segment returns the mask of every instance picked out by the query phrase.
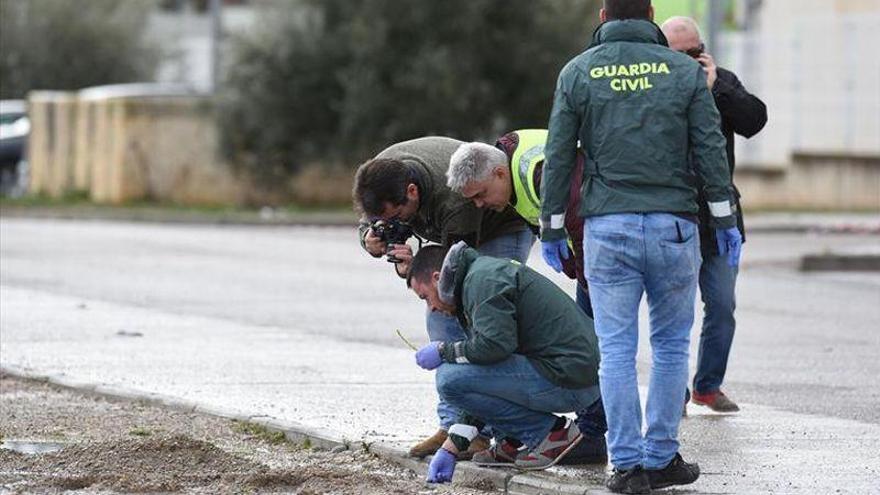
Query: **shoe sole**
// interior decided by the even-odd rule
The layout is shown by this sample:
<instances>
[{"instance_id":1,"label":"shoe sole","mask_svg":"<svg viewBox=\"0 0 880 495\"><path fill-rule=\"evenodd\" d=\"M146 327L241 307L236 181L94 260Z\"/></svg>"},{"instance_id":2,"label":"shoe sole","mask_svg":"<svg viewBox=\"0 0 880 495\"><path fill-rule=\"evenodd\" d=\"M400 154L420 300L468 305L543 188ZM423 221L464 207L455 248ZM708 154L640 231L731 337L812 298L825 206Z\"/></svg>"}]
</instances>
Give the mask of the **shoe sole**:
<instances>
[{"instance_id":1,"label":"shoe sole","mask_svg":"<svg viewBox=\"0 0 880 495\"><path fill-rule=\"evenodd\" d=\"M539 466L527 466L515 465L515 467L521 470L526 471L536 471L545 470L557 464L582 440L583 436L584 435L580 434L569 444L569 446L564 450L555 458L548 464Z\"/></svg>"},{"instance_id":2,"label":"shoe sole","mask_svg":"<svg viewBox=\"0 0 880 495\"><path fill-rule=\"evenodd\" d=\"M517 467L514 462L493 461L491 462L480 462L471 460L474 465L481 467L509 468L515 468Z\"/></svg>"},{"instance_id":3,"label":"shoe sole","mask_svg":"<svg viewBox=\"0 0 880 495\"><path fill-rule=\"evenodd\" d=\"M580 458L567 456L561 461L556 464L558 465L574 466L589 465L596 465L598 464L605 465L608 463L608 459L607 455L603 456L586 457Z\"/></svg>"},{"instance_id":4,"label":"shoe sole","mask_svg":"<svg viewBox=\"0 0 880 495\"><path fill-rule=\"evenodd\" d=\"M649 495L652 493L651 488L640 489L636 490L626 490L615 492L609 488L607 489L613 493L619 493L627 495Z\"/></svg>"},{"instance_id":5,"label":"shoe sole","mask_svg":"<svg viewBox=\"0 0 880 495\"><path fill-rule=\"evenodd\" d=\"M675 486L683 486L692 484L698 480L699 476L695 479L690 481L684 482L671 482L661 483L656 485L652 483L650 486L651 489L661 489L670 487Z\"/></svg>"},{"instance_id":6,"label":"shoe sole","mask_svg":"<svg viewBox=\"0 0 880 495\"><path fill-rule=\"evenodd\" d=\"M715 412L722 413L733 413L741 411L739 408L727 410L718 409L707 403L696 400L691 397L691 402L696 405L702 406L706 407Z\"/></svg>"}]
</instances>

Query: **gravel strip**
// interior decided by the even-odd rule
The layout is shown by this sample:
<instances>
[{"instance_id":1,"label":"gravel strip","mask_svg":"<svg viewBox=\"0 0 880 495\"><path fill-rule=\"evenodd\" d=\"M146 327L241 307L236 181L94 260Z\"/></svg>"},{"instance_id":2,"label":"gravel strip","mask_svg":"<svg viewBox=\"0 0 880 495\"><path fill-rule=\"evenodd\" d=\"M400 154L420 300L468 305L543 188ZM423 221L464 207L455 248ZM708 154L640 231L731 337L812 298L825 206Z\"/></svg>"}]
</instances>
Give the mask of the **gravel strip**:
<instances>
[{"instance_id":1,"label":"gravel strip","mask_svg":"<svg viewBox=\"0 0 880 495\"><path fill-rule=\"evenodd\" d=\"M454 493L480 495L490 492L467 486L428 486L416 474L391 464L361 449L337 452L296 445L261 427L202 414L181 412L124 400L114 401L82 395L43 383L0 376L0 439L7 448L0 449L0 493L170 493L206 494L229 493L362 494L407 494ZM35 446L59 446L59 451L37 454L27 454L8 449L15 441Z\"/></svg>"}]
</instances>

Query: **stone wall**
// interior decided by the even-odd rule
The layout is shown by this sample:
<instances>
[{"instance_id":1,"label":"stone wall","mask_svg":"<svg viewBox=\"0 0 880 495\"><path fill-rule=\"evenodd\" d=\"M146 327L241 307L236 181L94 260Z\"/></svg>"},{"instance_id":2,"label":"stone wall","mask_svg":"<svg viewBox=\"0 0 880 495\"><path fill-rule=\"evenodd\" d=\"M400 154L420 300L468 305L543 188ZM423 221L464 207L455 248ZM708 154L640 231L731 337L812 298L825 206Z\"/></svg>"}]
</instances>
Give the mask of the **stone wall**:
<instances>
[{"instance_id":1,"label":"stone wall","mask_svg":"<svg viewBox=\"0 0 880 495\"><path fill-rule=\"evenodd\" d=\"M95 88L76 92L35 92L30 95L31 132L29 146L30 192L58 198L73 193L83 193L96 203L119 204L145 200L188 205L262 203L281 204L292 198L270 200L268 196L255 190L250 181L234 174L218 152L219 134L214 122L211 103L207 98L156 89L151 85L126 85L118 87ZM804 209L880 211L880 155L870 154L795 152L786 163L773 168L766 164L738 166L736 179L746 209ZM350 170L333 174L321 168L306 171L293 181L295 200L311 204L320 204L322 198L340 190L345 197L351 186Z\"/></svg>"},{"instance_id":2,"label":"stone wall","mask_svg":"<svg viewBox=\"0 0 880 495\"><path fill-rule=\"evenodd\" d=\"M766 166L752 167L746 165L738 166L735 181L742 195L742 202L745 209L862 210L880 212L880 156L812 153L799 152L793 154L789 165L772 168Z\"/></svg>"},{"instance_id":3,"label":"stone wall","mask_svg":"<svg viewBox=\"0 0 880 495\"><path fill-rule=\"evenodd\" d=\"M58 198L71 193L85 193L93 202L115 204L144 200L187 204L241 204L246 194L244 181L236 178L218 152L218 131L214 122L210 101L203 97L184 94L151 85L125 85L90 89L77 92L33 92L29 97L29 110L32 122L29 150L31 172L30 192Z\"/></svg>"}]
</instances>

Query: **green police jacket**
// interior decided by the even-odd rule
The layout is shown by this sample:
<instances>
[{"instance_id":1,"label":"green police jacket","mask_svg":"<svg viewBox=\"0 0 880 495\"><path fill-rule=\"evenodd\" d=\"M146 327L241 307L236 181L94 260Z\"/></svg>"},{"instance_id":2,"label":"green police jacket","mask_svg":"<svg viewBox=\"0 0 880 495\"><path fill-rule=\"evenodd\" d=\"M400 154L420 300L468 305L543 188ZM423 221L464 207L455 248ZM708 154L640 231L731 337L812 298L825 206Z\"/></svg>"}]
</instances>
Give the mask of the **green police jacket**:
<instances>
[{"instance_id":1,"label":"green police jacket","mask_svg":"<svg viewBox=\"0 0 880 495\"><path fill-rule=\"evenodd\" d=\"M736 226L730 207L732 191L719 115L707 85L705 72L697 62L686 55L669 49L660 28L650 21L629 19L604 23L596 30L591 47L568 63L559 74L550 120L542 182L542 240L564 239L564 214L579 141L586 155L580 212L585 217L617 213L638 213L661 212L693 215L698 211L695 173L701 180L711 213L713 226L725 228ZM693 170L689 164L690 155L694 160Z\"/></svg>"},{"instance_id":2,"label":"green police jacket","mask_svg":"<svg viewBox=\"0 0 880 495\"><path fill-rule=\"evenodd\" d=\"M459 317L467 336L467 340L456 342L443 342L442 353L444 360L451 363L488 365L502 361L514 353L524 355L539 373L552 383L565 388L580 388L596 385L598 381L599 352L593 322L576 304L573 300L551 281L528 267L514 261L485 256L480 256L478 252L459 243L451 249L443 266L440 283L441 298L454 301Z\"/></svg>"}]
</instances>

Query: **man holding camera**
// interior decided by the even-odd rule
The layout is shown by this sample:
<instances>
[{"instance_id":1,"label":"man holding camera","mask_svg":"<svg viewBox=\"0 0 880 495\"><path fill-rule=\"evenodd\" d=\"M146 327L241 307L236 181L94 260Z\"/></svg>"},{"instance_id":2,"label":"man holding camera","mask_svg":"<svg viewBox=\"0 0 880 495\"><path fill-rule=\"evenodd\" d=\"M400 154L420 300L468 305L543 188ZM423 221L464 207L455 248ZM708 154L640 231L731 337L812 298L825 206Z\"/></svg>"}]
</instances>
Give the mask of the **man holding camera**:
<instances>
[{"instance_id":1,"label":"man holding camera","mask_svg":"<svg viewBox=\"0 0 880 495\"><path fill-rule=\"evenodd\" d=\"M425 137L393 145L359 167L356 173L353 194L355 206L363 215L359 231L360 242L366 251L376 258L386 255L394 262L397 275L406 279L412 259L412 248L399 239L388 242L379 234L408 227L420 238L448 247L459 241L464 241L486 255L512 259L525 263L535 237L522 219L509 208L499 211L478 210L470 201L447 188L445 175L452 155L463 142L445 137ZM459 415L457 410L440 400L437 410L441 426L434 435L413 447L409 453L415 457L423 457L434 453L447 438L447 431ZM431 341L461 340L465 334L456 318L442 313L429 311L427 315L427 331ZM488 447L488 441L481 437L463 457Z\"/></svg>"},{"instance_id":2,"label":"man holding camera","mask_svg":"<svg viewBox=\"0 0 880 495\"><path fill-rule=\"evenodd\" d=\"M441 396L464 413L449 430L449 437L430 463L428 482L451 482L458 452L468 449L484 423L499 435L492 449L475 454L473 459L477 464L514 466L524 469L544 469L557 463L581 444L592 444L595 457L605 460L605 421L598 384L598 350L592 322L561 289L548 279L518 262L481 255L462 242L447 250L439 246L427 246L415 256L407 283L431 311L454 315L463 322L466 334L463 338L429 343L416 353L417 364L427 370L437 369L437 387ZM580 423L555 414L578 412Z\"/></svg>"},{"instance_id":3,"label":"man holding camera","mask_svg":"<svg viewBox=\"0 0 880 495\"><path fill-rule=\"evenodd\" d=\"M704 307L704 315L691 401L698 405L704 405L717 412L736 412L740 408L721 391L735 329L735 287L738 269L730 266L718 249L714 230L709 227L709 208L705 197L701 194L698 198L699 208L702 261L700 266L699 285ZM712 56L706 52L697 24L693 19L685 17L672 17L661 26L672 49L686 54L700 63L707 75L707 83L721 117L721 129L726 141L727 161L732 178L735 166L734 133L747 138L755 136L767 122L767 111L764 103L745 89L734 73L717 66ZM745 241L743 218L738 192L734 185L734 195L731 202L738 228Z\"/></svg>"}]
</instances>

